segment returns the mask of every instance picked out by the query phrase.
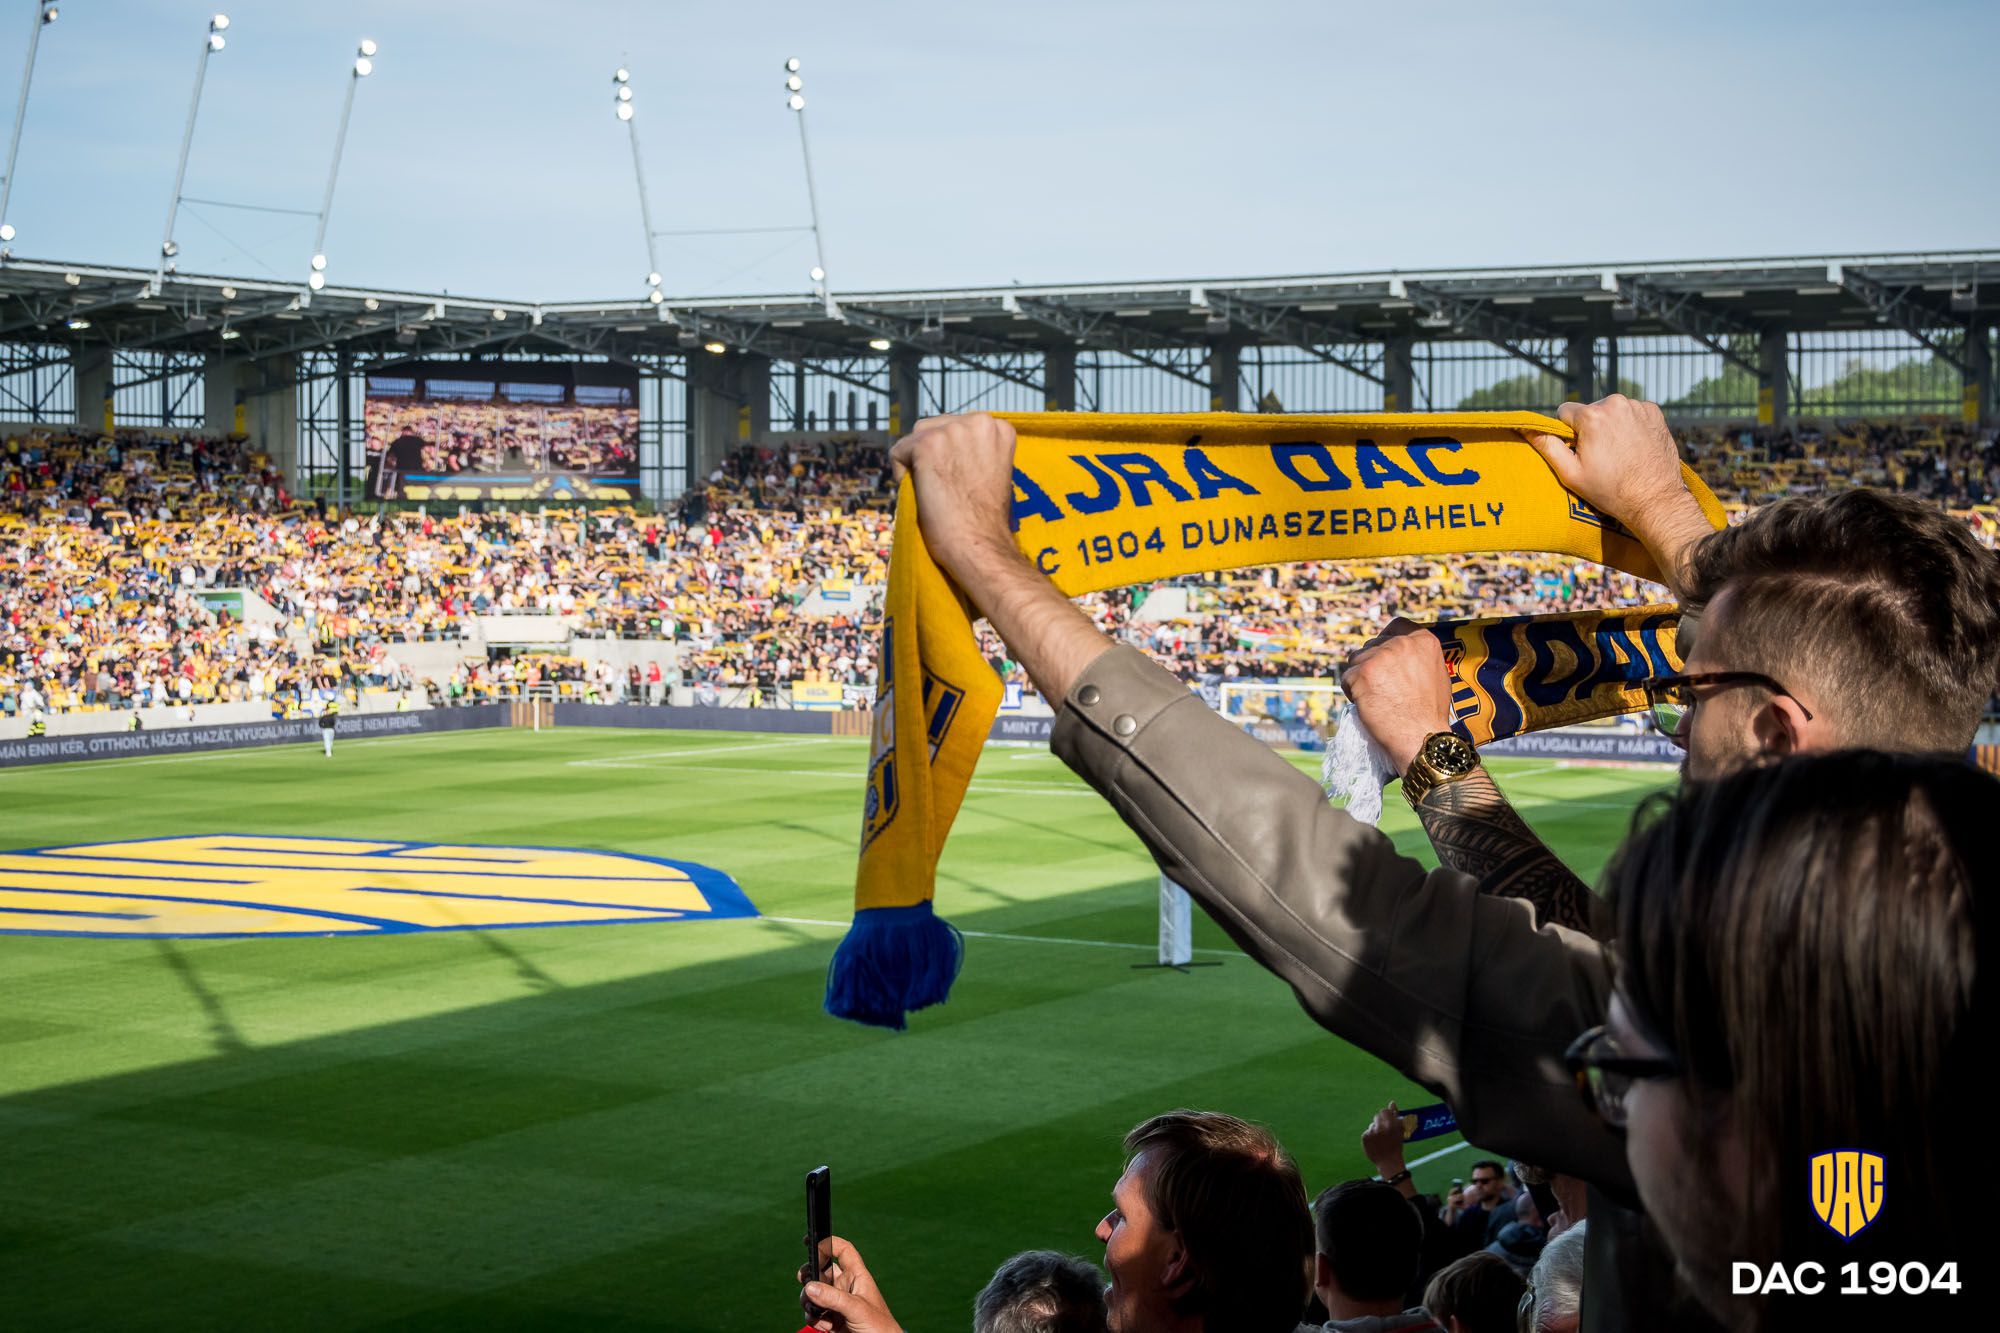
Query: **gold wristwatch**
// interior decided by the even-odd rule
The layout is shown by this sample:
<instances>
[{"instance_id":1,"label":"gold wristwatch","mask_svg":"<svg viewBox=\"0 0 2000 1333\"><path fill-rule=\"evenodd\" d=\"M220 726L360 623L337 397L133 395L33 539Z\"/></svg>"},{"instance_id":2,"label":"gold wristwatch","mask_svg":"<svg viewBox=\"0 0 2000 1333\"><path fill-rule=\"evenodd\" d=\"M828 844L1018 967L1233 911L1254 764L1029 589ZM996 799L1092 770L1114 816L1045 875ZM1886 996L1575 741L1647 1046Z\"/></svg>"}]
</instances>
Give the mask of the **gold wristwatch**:
<instances>
[{"instance_id":1,"label":"gold wristwatch","mask_svg":"<svg viewBox=\"0 0 2000 1333\"><path fill-rule=\"evenodd\" d=\"M1413 808L1436 786L1463 778L1477 769L1480 764L1478 752L1469 741L1449 730L1434 733L1426 737L1402 780L1403 793Z\"/></svg>"}]
</instances>

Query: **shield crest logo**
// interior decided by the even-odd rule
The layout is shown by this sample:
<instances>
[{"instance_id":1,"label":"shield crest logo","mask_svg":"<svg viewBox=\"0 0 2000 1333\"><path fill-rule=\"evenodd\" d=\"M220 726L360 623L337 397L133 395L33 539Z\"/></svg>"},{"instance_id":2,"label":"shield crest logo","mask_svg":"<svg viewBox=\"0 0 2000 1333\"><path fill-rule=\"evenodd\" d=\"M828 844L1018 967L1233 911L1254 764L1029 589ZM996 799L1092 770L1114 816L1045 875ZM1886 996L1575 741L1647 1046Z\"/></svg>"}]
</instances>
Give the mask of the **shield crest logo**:
<instances>
[{"instance_id":1,"label":"shield crest logo","mask_svg":"<svg viewBox=\"0 0 2000 1333\"><path fill-rule=\"evenodd\" d=\"M1884 1161L1880 1155L1850 1150L1838 1150L1818 1154L1810 1159L1811 1192L1814 1209L1821 1221L1845 1240L1850 1240L1877 1218L1882 1207L1884 1188Z\"/></svg>"}]
</instances>

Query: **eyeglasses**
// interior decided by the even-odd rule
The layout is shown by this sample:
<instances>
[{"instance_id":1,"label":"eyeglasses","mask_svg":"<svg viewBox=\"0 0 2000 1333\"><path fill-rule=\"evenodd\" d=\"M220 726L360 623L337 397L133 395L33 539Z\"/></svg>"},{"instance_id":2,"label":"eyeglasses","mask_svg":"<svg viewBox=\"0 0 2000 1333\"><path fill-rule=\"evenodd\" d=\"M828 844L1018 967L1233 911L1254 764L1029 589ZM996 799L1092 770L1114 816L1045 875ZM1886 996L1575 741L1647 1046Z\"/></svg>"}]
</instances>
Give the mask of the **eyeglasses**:
<instances>
[{"instance_id":1,"label":"eyeglasses","mask_svg":"<svg viewBox=\"0 0 2000 1333\"><path fill-rule=\"evenodd\" d=\"M1814 715L1782 684L1769 676L1753 672L1725 671L1687 674L1658 678L1644 682L1644 688L1653 720L1661 732L1670 737L1678 736L1699 699L1699 691L1721 689L1741 685L1758 685L1777 695L1792 698L1808 722Z\"/></svg>"},{"instance_id":2,"label":"eyeglasses","mask_svg":"<svg viewBox=\"0 0 2000 1333\"><path fill-rule=\"evenodd\" d=\"M1603 1025L1585 1030L1565 1052L1564 1062L1587 1106L1609 1127L1622 1130L1626 1124L1626 1099L1635 1080L1671 1077L1680 1072L1676 1061L1666 1057L1632 1057L1618 1054Z\"/></svg>"}]
</instances>

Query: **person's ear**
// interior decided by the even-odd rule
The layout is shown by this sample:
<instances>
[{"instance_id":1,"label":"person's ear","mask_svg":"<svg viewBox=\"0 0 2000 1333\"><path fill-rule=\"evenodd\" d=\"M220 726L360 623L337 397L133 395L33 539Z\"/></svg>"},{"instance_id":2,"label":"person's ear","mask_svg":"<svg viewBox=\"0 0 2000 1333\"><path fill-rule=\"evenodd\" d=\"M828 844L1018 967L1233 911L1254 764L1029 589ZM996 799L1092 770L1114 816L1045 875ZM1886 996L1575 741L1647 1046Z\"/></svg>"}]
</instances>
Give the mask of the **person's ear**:
<instances>
[{"instance_id":1,"label":"person's ear","mask_svg":"<svg viewBox=\"0 0 2000 1333\"><path fill-rule=\"evenodd\" d=\"M1811 747L1810 722L1803 708L1790 696L1774 695L1759 706L1750 723L1759 754L1779 758L1799 753Z\"/></svg>"},{"instance_id":2,"label":"person's ear","mask_svg":"<svg viewBox=\"0 0 2000 1333\"><path fill-rule=\"evenodd\" d=\"M1162 1274L1162 1286L1168 1295L1177 1299L1187 1294L1195 1286L1196 1278L1185 1247L1176 1241L1170 1250Z\"/></svg>"},{"instance_id":3,"label":"person's ear","mask_svg":"<svg viewBox=\"0 0 2000 1333\"><path fill-rule=\"evenodd\" d=\"M1331 1263L1324 1253L1315 1252L1313 1270L1313 1284L1316 1291L1324 1290L1330 1287L1332 1283Z\"/></svg>"}]
</instances>

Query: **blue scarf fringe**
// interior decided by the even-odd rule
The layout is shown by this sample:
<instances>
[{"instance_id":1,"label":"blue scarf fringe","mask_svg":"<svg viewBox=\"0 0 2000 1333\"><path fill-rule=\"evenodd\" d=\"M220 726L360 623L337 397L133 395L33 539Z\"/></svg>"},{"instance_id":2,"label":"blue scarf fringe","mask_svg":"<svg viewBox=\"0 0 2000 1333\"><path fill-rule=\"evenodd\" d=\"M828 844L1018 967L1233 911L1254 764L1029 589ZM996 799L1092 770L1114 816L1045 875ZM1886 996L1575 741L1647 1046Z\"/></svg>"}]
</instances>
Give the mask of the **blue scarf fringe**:
<instances>
[{"instance_id":1,"label":"blue scarf fringe","mask_svg":"<svg viewBox=\"0 0 2000 1333\"><path fill-rule=\"evenodd\" d=\"M828 971L824 1010L832 1016L898 1030L906 1028L906 1012L944 1002L964 960L962 937L956 928L935 915L932 904L927 901L906 907L864 909L856 911L851 928L838 947Z\"/></svg>"}]
</instances>

